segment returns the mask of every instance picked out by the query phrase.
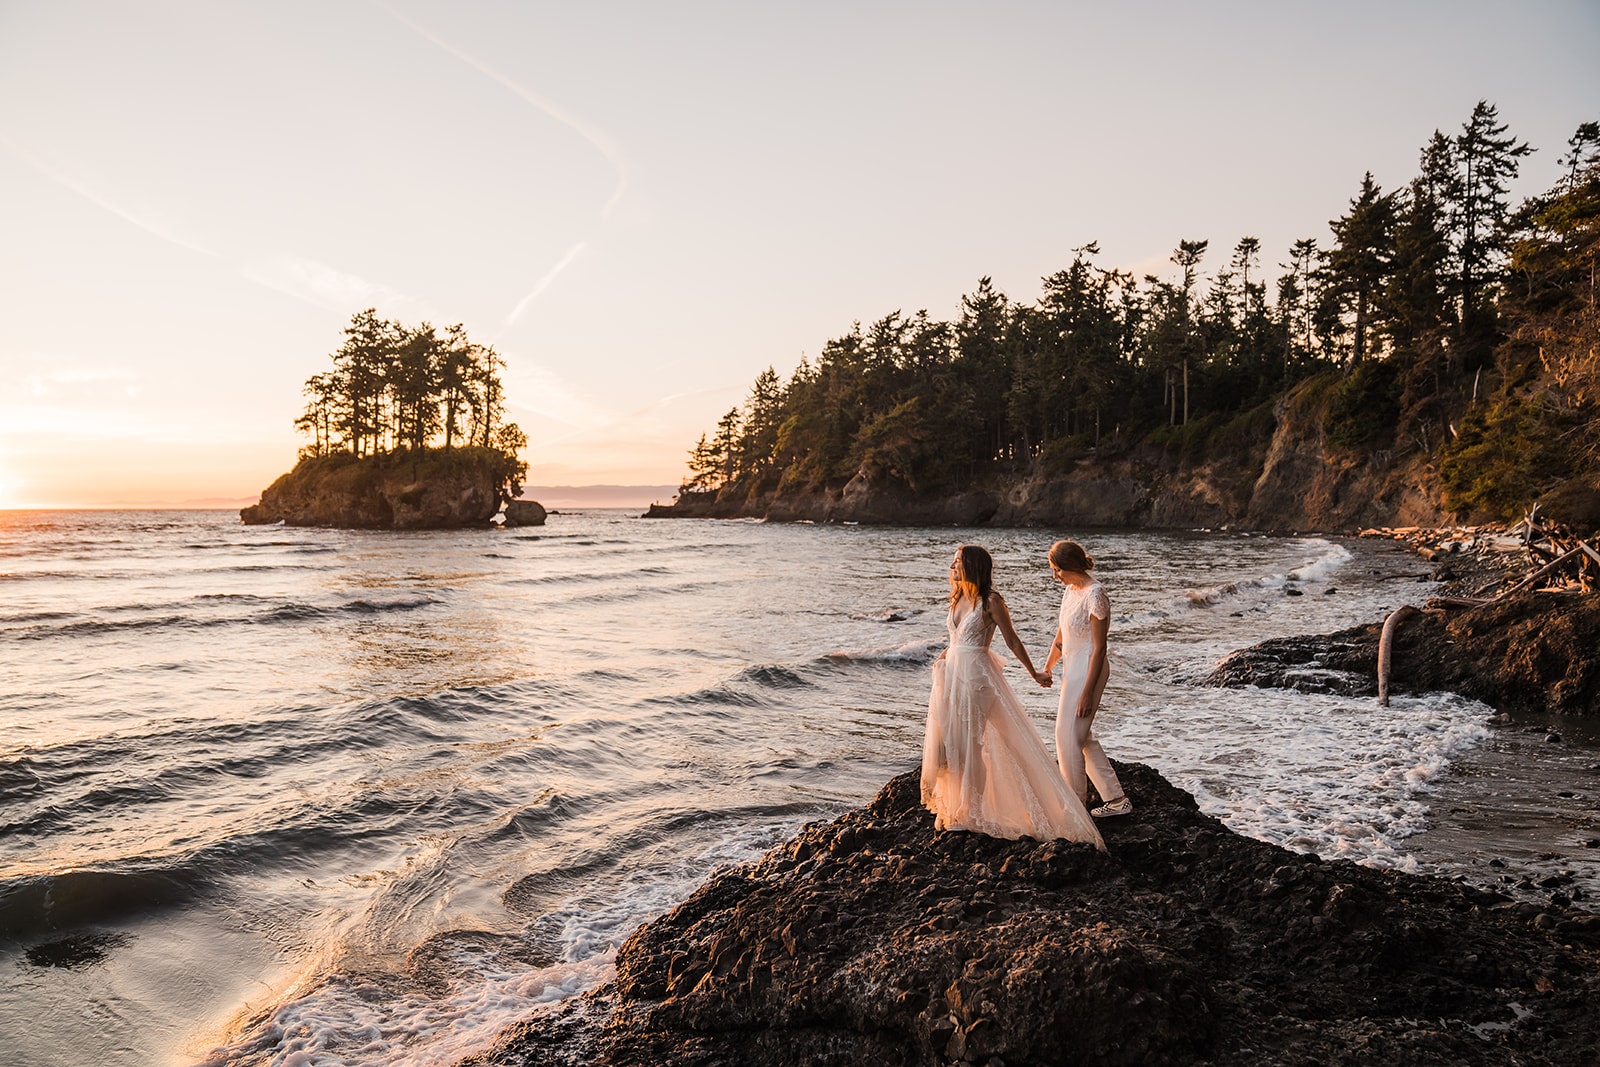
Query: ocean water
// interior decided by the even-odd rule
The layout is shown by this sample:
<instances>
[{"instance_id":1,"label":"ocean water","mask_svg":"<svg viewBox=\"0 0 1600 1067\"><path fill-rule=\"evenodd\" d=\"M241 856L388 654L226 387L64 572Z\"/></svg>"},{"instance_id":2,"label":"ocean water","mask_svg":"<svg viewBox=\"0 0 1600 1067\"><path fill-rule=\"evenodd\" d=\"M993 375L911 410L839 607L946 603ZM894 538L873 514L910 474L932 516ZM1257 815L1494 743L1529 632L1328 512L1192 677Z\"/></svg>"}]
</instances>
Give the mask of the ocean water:
<instances>
[{"instance_id":1,"label":"ocean water","mask_svg":"<svg viewBox=\"0 0 1600 1067\"><path fill-rule=\"evenodd\" d=\"M990 548L1021 636L1042 659L1060 599L1043 554L1059 531L907 529L668 520L603 509L552 515L545 528L404 534L239 526L235 512L0 512L0 1063L37 1064L451 1064L491 1043L501 1028L606 979L616 947L638 924L680 901L715 867L752 858L808 822L859 804L919 758L930 663L942 646L948 555L966 537ZM1493 793L1513 771L1492 761L1491 708L1453 696L1402 697L1382 711L1371 700L1195 686L1223 654L1271 636L1324 632L1367 621L1429 593L1421 562L1389 545L1227 533L1083 532L1112 598L1111 681L1096 729L1113 758L1150 762L1237 830L1293 848L1385 867L1471 873L1484 848L1503 846L1536 865L1539 841L1504 842L1478 822L1440 849L1419 848L1451 789ZM1056 699L1010 670L1048 740ZM1528 879L1516 856L1502 879Z\"/></svg>"}]
</instances>

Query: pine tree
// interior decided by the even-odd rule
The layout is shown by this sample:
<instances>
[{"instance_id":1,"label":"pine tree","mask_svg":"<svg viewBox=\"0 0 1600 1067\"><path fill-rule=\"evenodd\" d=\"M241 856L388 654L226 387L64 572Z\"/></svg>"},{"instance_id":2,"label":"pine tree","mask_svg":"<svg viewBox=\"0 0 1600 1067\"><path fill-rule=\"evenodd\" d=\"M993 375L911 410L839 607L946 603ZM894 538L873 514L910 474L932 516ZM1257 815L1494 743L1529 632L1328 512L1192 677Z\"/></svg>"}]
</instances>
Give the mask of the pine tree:
<instances>
[{"instance_id":1,"label":"pine tree","mask_svg":"<svg viewBox=\"0 0 1600 1067\"><path fill-rule=\"evenodd\" d=\"M1381 297L1390 273L1394 256L1395 207L1393 195L1384 195L1370 173L1364 175L1360 190L1344 216L1329 223L1335 240L1327 261L1331 293L1347 305L1351 320L1352 342L1350 364L1352 368L1360 364L1368 352L1369 334L1376 309L1382 306Z\"/></svg>"},{"instance_id":2,"label":"pine tree","mask_svg":"<svg viewBox=\"0 0 1600 1067\"><path fill-rule=\"evenodd\" d=\"M1485 301L1485 290L1497 278L1505 253L1504 227L1509 213L1508 183L1516 177L1521 159L1533 151L1527 144L1507 135L1507 126L1499 121L1496 107L1480 100L1453 143L1457 180L1452 203L1453 227L1457 235L1458 287L1463 340L1469 345L1468 357L1481 357L1492 340L1493 316Z\"/></svg>"}]
</instances>

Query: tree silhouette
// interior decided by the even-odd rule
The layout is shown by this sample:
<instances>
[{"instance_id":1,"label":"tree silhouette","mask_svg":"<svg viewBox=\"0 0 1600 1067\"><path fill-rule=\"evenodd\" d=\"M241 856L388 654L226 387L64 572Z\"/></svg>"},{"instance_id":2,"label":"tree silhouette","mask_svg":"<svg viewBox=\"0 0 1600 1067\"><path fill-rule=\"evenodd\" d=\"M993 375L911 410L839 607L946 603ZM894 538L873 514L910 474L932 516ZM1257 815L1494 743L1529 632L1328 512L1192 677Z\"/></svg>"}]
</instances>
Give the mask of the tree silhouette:
<instances>
[{"instance_id":1,"label":"tree silhouette","mask_svg":"<svg viewBox=\"0 0 1600 1067\"><path fill-rule=\"evenodd\" d=\"M1177 278L1140 277L1097 266L1093 241L1073 250L1067 267L1043 278L1037 301L1013 300L982 276L951 323L898 310L829 340L785 381L768 366L757 377L748 399L694 445L683 489L743 500L760 493L841 487L859 474L896 479L912 492L943 492L997 475L1059 474L1083 456L1140 455L1184 464L1212 449L1260 445L1286 399L1319 406L1332 446L1398 455L1420 452L1452 472L1446 496L1465 507L1508 506L1529 463L1501 464L1480 478L1471 465L1489 454L1469 450L1500 440L1494 427L1584 444L1523 443L1553 470L1572 470L1574 449L1599 451L1600 424L1587 420L1600 402L1594 342L1600 220L1600 123L1584 123L1568 142L1556 188L1512 213L1507 189L1529 147L1508 134L1492 105L1480 103L1454 138L1436 131L1422 148L1418 174L1386 193L1370 172L1323 240L1307 235L1282 252L1276 279L1262 273L1260 240L1242 236L1215 273L1202 269L1209 239L1182 239L1171 255Z\"/></svg>"},{"instance_id":2,"label":"tree silhouette","mask_svg":"<svg viewBox=\"0 0 1600 1067\"><path fill-rule=\"evenodd\" d=\"M320 456L344 451L357 458L380 455L399 449L420 451L437 446L449 452L460 438L467 445L516 453L526 442L514 425L504 423L503 389L498 373L505 363L492 348L472 343L459 323L441 333L427 322L413 328L380 318L372 307L353 314L340 348L332 354L333 370L313 375L304 384L307 406L294 425L312 439L301 455ZM512 449L507 441L522 441Z\"/></svg>"}]
</instances>

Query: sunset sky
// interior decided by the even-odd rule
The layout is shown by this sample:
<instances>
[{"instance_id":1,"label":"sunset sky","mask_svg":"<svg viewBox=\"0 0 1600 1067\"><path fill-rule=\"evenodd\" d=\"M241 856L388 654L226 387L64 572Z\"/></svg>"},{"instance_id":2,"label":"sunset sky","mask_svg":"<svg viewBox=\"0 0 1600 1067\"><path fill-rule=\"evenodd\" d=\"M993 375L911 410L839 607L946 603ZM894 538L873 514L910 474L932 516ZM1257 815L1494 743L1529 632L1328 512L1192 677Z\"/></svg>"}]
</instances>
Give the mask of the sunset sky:
<instances>
[{"instance_id":1,"label":"sunset sky","mask_svg":"<svg viewBox=\"0 0 1600 1067\"><path fill-rule=\"evenodd\" d=\"M1299 237L1326 238L1368 169L1385 190L1407 182L1433 129L1454 133L1480 98L1494 102L1513 133L1535 145L1515 194L1548 188L1567 139L1581 121L1600 119L1600 3L1403 3L555 3L326 0L89 3L0 0L0 507L225 502L252 497L294 462L303 380L326 368L350 314L367 306L406 323L460 324L505 356L510 414L530 435L531 484L677 484L687 449L770 363L785 375L829 338L899 308L950 319L983 274L1014 299L1036 300L1041 277L1068 265L1073 248L1098 239L1106 264L1162 273L1179 239L1209 238L1213 267L1242 235L1259 236L1269 266Z\"/></svg>"}]
</instances>

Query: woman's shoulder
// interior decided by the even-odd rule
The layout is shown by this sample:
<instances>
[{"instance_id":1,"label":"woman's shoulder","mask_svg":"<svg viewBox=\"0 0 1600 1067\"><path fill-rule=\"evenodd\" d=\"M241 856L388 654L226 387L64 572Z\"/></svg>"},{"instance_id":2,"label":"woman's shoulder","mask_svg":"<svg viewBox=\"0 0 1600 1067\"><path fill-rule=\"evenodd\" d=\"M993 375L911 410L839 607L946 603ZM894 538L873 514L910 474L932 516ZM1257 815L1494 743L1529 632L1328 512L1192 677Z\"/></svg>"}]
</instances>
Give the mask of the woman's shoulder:
<instances>
[{"instance_id":1,"label":"woman's shoulder","mask_svg":"<svg viewBox=\"0 0 1600 1067\"><path fill-rule=\"evenodd\" d=\"M1107 595L1105 587L1098 579L1091 578L1089 582L1080 586L1066 585L1064 595L1071 597L1098 597Z\"/></svg>"},{"instance_id":2,"label":"woman's shoulder","mask_svg":"<svg viewBox=\"0 0 1600 1067\"><path fill-rule=\"evenodd\" d=\"M1070 608L1077 610L1086 605L1090 613L1104 618L1109 612L1109 597L1103 584L1096 580L1092 580L1083 586L1069 586L1063 594L1063 612Z\"/></svg>"}]
</instances>

